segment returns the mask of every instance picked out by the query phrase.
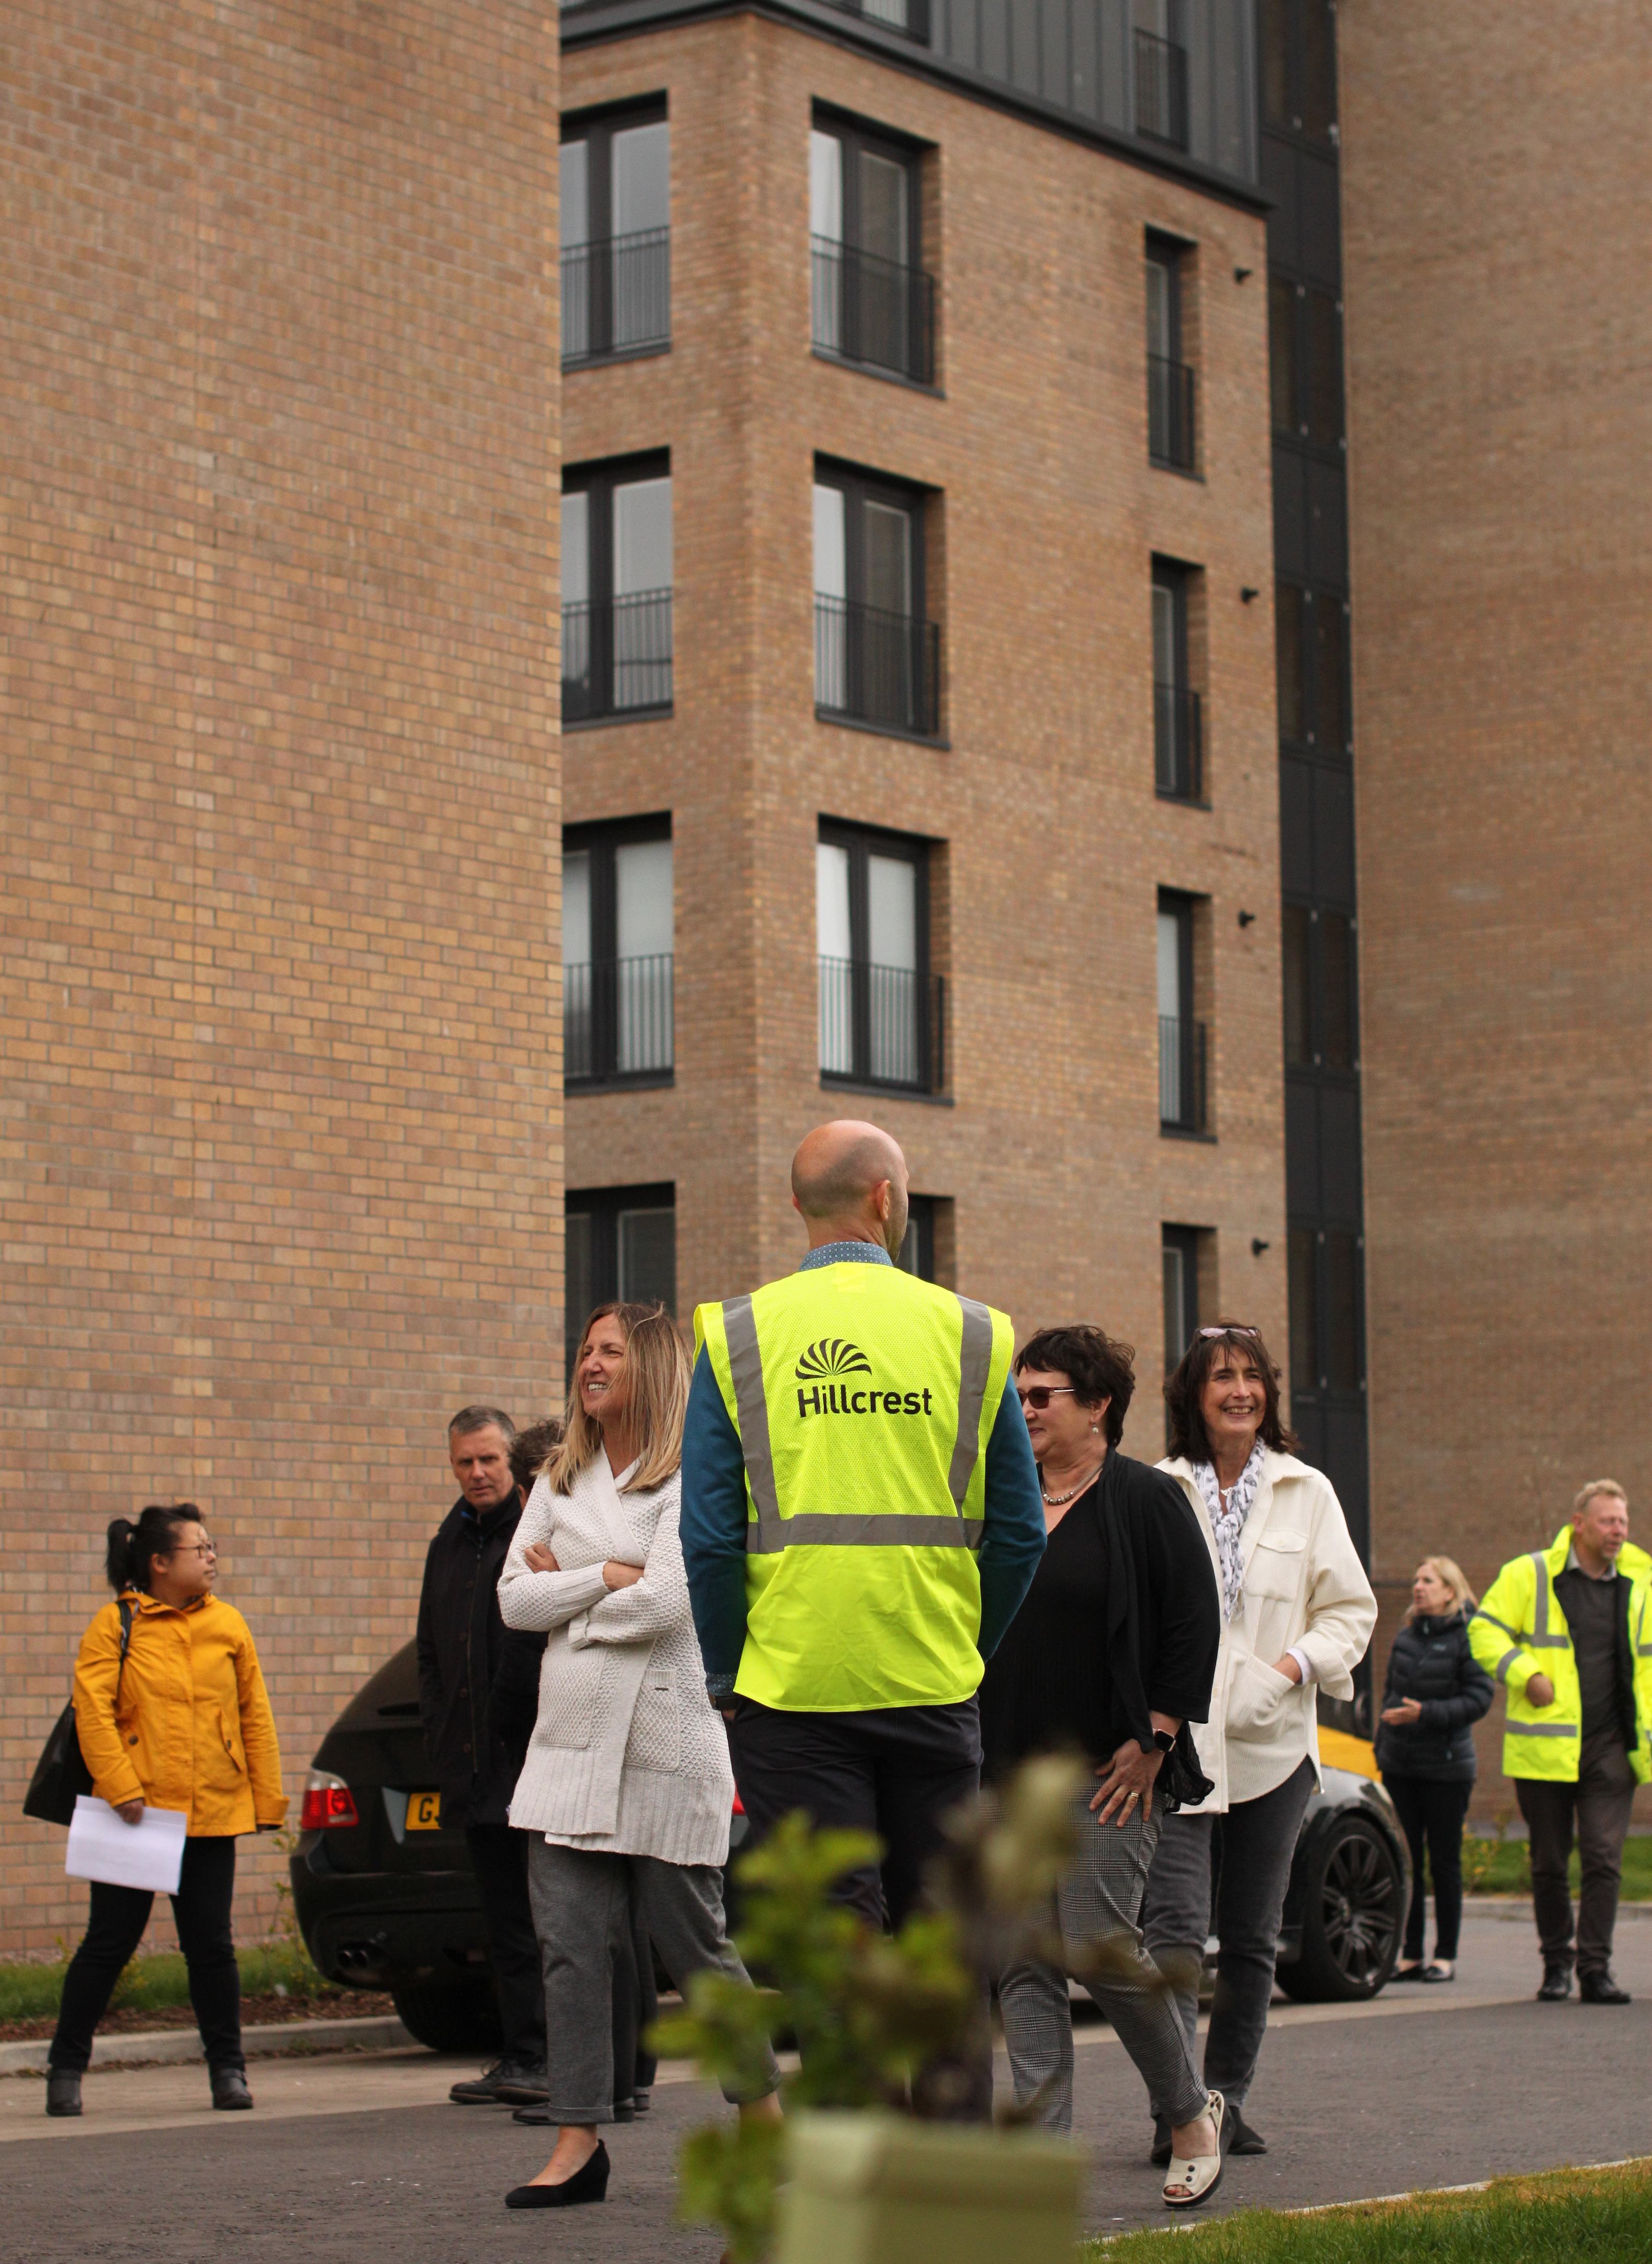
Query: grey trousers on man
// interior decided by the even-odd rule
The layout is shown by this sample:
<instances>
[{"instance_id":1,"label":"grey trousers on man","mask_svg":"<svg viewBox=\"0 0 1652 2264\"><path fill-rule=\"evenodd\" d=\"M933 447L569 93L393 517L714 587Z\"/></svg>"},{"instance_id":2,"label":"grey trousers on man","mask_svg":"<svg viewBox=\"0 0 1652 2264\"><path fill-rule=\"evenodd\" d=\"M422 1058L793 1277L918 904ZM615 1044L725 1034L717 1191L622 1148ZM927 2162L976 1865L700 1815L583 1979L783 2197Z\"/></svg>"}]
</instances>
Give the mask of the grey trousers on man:
<instances>
[{"instance_id":1,"label":"grey trousers on man","mask_svg":"<svg viewBox=\"0 0 1652 2264\"><path fill-rule=\"evenodd\" d=\"M1581 1978L1609 1972L1619 1889L1621 1860L1636 1783L1619 1728L1591 1733L1583 1740L1576 1782L1515 1779L1517 1799L1529 1832L1534 1913L1545 1965L1573 1966L1574 1931L1569 1875L1575 1818L1581 1874L1576 1936L1576 1967Z\"/></svg>"},{"instance_id":2,"label":"grey trousers on man","mask_svg":"<svg viewBox=\"0 0 1652 2264\"><path fill-rule=\"evenodd\" d=\"M547 2026L547 2059L551 2121L569 2125L603 2125L614 2121L614 2049L612 2009L616 1970L623 1971L629 1956L634 1911L680 1991L699 1970L717 1969L750 1985L742 1961L725 1932L720 1869L550 1845L533 1834L529 1849L529 1891L543 1964ZM769 2053L767 2079L751 2097L765 2095L779 2086L779 2065Z\"/></svg>"},{"instance_id":3,"label":"grey trousers on man","mask_svg":"<svg viewBox=\"0 0 1652 2264\"><path fill-rule=\"evenodd\" d=\"M1145 1945L1173 1990L1190 2049L1196 2036L1199 1976L1213 1919L1220 1944L1215 1995L1206 2045L1203 2079L1232 2107L1243 2107L1254 2079L1273 1985L1279 1931L1298 1833L1315 1781L1313 1764L1306 1759L1286 1781L1261 1797L1235 1804L1223 1816L1177 1814L1167 1818L1151 1867L1143 1920ZM1171 2099L1149 2086L1154 2114L1160 2120L1176 2120ZM1221 1855L1214 1911L1212 1894L1213 1845L1218 1824L1221 1831Z\"/></svg>"},{"instance_id":4,"label":"grey trousers on man","mask_svg":"<svg viewBox=\"0 0 1652 2264\"><path fill-rule=\"evenodd\" d=\"M1124 2044L1155 2097L1166 2099L1177 2126L1197 2121L1207 2103L1175 2004L1143 1947L1138 1918L1160 1829L1160 1818L1101 1824L1084 1794L1075 1803L1078 1854L1057 1890L1054 1912L1064 1952L1062 1966L1031 1956L1007 1966L998 1980L1000 2006L1018 2107L1039 2095L1038 2119L1049 2130L1069 2132L1073 2115L1074 2047L1068 1986L1069 1970L1080 1977Z\"/></svg>"}]
</instances>

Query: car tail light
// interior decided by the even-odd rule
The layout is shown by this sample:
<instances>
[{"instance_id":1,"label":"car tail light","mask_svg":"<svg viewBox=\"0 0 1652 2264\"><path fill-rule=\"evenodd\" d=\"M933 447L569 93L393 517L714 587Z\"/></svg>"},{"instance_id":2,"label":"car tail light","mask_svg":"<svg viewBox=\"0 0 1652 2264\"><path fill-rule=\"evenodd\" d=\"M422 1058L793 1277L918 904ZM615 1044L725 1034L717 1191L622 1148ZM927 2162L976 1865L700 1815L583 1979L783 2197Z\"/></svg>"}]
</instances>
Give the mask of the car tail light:
<instances>
[{"instance_id":1,"label":"car tail light","mask_svg":"<svg viewBox=\"0 0 1652 2264\"><path fill-rule=\"evenodd\" d=\"M736 1790L733 1799L732 1814L737 1816L744 1816L746 1812L741 1797Z\"/></svg>"},{"instance_id":2,"label":"car tail light","mask_svg":"<svg viewBox=\"0 0 1652 2264\"><path fill-rule=\"evenodd\" d=\"M309 1777L303 1797L301 1817L301 1830L310 1831L357 1826L359 1820L353 1796L342 1778L316 1770Z\"/></svg>"}]
</instances>

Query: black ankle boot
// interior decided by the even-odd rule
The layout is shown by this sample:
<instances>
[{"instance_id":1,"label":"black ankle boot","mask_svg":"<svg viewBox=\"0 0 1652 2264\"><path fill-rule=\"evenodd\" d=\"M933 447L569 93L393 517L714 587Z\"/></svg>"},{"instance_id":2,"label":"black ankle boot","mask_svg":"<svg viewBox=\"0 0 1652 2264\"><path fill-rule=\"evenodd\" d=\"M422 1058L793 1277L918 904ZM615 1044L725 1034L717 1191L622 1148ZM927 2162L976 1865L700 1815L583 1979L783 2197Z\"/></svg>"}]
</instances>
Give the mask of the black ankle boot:
<instances>
[{"instance_id":1,"label":"black ankle boot","mask_svg":"<svg viewBox=\"0 0 1652 2264\"><path fill-rule=\"evenodd\" d=\"M210 2070L212 2103L214 2109L231 2111L252 2109L254 2102L243 2069L221 2065Z\"/></svg>"},{"instance_id":2,"label":"black ankle boot","mask_svg":"<svg viewBox=\"0 0 1652 2264\"><path fill-rule=\"evenodd\" d=\"M77 2072L47 2069L46 2113L52 2117L78 2117L83 2114L81 2074Z\"/></svg>"}]
</instances>

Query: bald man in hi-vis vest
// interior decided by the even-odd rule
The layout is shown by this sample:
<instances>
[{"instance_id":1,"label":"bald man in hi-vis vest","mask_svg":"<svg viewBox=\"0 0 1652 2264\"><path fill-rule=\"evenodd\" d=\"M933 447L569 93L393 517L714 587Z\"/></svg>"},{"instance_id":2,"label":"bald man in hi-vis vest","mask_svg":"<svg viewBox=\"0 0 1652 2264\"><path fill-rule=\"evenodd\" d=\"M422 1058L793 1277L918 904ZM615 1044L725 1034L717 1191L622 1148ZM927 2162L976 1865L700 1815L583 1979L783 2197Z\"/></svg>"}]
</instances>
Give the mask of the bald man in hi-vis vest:
<instances>
[{"instance_id":1,"label":"bald man in hi-vis vest","mask_svg":"<svg viewBox=\"0 0 1652 2264\"><path fill-rule=\"evenodd\" d=\"M1004 1314L911 1275L896 1264L908 1219L908 1172L899 1144L873 1124L839 1121L812 1131L793 1159L793 1198L810 1246L797 1272L746 1295L695 1311L696 1356L682 1461L682 1545L710 1695L726 1716L740 1798L758 1832L800 1807L821 1825L875 1831L887 1856L844 1882L843 1898L872 1922L898 1927L916 1898L946 1813L977 1789L982 1752L975 1698L984 1665L1022 1602L1047 1542L1035 1461L1012 1380L1012 1324Z\"/></svg>"}]
</instances>

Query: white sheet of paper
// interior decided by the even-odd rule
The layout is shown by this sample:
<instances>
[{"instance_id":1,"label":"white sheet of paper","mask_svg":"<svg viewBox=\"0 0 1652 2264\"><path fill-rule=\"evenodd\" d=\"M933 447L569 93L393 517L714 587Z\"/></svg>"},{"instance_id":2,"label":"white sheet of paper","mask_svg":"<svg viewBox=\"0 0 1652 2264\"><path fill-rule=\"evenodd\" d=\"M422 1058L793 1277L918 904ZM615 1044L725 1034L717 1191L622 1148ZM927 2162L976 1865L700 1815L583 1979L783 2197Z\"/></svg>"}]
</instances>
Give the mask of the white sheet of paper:
<instances>
[{"instance_id":1,"label":"white sheet of paper","mask_svg":"<svg viewBox=\"0 0 1652 2264\"><path fill-rule=\"evenodd\" d=\"M67 1876L152 1891L176 1892L179 1885L187 1823L185 1813L145 1806L140 1824L127 1825L110 1804L95 1796L80 1795L69 1827L65 1867Z\"/></svg>"}]
</instances>

